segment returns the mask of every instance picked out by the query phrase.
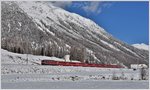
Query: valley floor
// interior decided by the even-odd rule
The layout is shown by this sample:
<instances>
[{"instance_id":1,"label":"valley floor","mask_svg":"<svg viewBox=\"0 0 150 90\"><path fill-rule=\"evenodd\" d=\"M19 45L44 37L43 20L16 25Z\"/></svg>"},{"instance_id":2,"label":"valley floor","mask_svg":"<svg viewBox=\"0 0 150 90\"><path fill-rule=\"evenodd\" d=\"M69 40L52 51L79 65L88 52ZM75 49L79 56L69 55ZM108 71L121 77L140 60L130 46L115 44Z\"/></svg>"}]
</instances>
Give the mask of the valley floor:
<instances>
[{"instance_id":1,"label":"valley floor","mask_svg":"<svg viewBox=\"0 0 150 90\"><path fill-rule=\"evenodd\" d=\"M89 80L91 81L56 81L50 82L52 81L48 82L10 82L12 83L8 82L2 82L2 89L148 89L149 87L148 81L105 81L101 80L95 81Z\"/></svg>"},{"instance_id":2,"label":"valley floor","mask_svg":"<svg viewBox=\"0 0 150 90\"><path fill-rule=\"evenodd\" d=\"M138 78L138 71L134 71L125 69L119 69L99 68L79 67L69 67L55 66L51 66L31 65L15 65L3 64L2 66L1 85L2 89L148 89L149 87L149 81L147 80L139 80L135 78ZM125 73L124 78L125 76L126 80L112 80L113 74L114 76L113 72L117 73L115 75L121 78L122 76L122 72L124 72ZM134 80L131 80L131 77L134 77Z\"/></svg>"},{"instance_id":3,"label":"valley floor","mask_svg":"<svg viewBox=\"0 0 150 90\"><path fill-rule=\"evenodd\" d=\"M2 50L1 69L1 88L4 89L148 89L149 87L149 81L147 80L139 80L141 76L140 77L140 70L136 70L124 68L106 68L86 67L82 67L62 66L58 66L40 65L40 61L44 59L52 59L52 57L38 56L36 56L30 55L29 61L30 62L26 63L26 54L17 54L9 52L5 50ZM113 80L114 77L116 77L120 80ZM53 58L57 60L57 58ZM62 60L63 59L58 59L60 60Z\"/></svg>"}]
</instances>

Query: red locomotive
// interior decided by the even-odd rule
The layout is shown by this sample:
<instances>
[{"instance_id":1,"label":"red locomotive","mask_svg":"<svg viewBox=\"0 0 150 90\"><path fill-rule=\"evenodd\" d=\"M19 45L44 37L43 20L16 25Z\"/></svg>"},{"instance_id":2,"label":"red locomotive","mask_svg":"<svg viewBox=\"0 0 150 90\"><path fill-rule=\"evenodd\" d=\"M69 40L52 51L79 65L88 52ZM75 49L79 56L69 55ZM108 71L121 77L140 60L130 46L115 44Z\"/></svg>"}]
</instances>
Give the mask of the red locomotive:
<instances>
[{"instance_id":1,"label":"red locomotive","mask_svg":"<svg viewBox=\"0 0 150 90\"><path fill-rule=\"evenodd\" d=\"M88 67L95 67L108 68L124 68L122 66L118 65L102 64L92 64L77 62L70 62L60 61L46 60L42 60L41 63L41 65L47 65L60 66L75 66Z\"/></svg>"}]
</instances>

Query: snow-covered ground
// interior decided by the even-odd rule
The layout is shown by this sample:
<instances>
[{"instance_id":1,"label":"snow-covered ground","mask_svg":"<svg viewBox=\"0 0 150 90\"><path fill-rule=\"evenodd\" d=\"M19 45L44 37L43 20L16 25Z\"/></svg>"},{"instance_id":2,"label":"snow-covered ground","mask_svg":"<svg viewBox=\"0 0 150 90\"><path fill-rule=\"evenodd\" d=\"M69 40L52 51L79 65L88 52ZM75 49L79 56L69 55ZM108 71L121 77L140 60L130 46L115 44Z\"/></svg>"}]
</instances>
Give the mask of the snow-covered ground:
<instances>
[{"instance_id":1,"label":"snow-covered ground","mask_svg":"<svg viewBox=\"0 0 150 90\"><path fill-rule=\"evenodd\" d=\"M2 88L13 89L32 89L30 88L35 89L146 89L150 88L148 86L148 81L137 81L139 82L135 81L112 81L104 80L98 81L98 80L96 81L64 81L66 82L62 81L44 82L40 81L42 82L19 82L9 83L11 82L6 83L2 83Z\"/></svg>"},{"instance_id":2,"label":"snow-covered ground","mask_svg":"<svg viewBox=\"0 0 150 90\"><path fill-rule=\"evenodd\" d=\"M30 64L34 65L41 64L41 60L48 59L53 60L62 61L65 59L62 59L54 57L41 56L37 56L29 54L28 55L26 54L21 54L9 52L5 50L1 49L2 62L1 60L2 64ZM28 63L27 61L28 59Z\"/></svg>"},{"instance_id":3,"label":"snow-covered ground","mask_svg":"<svg viewBox=\"0 0 150 90\"><path fill-rule=\"evenodd\" d=\"M78 88L82 89L82 88L86 89L87 88L91 89L106 88L119 88L117 89L124 88L148 88L148 80L139 80L141 76L140 75L140 70L135 70L124 68L115 69L107 68L86 67L77 67L67 66L69 67L63 66L58 66L40 65L40 61L43 59L63 60L55 57L37 56L32 55L28 55L28 62L27 64L26 58L27 54L18 54L9 52L5 50L1 49L2 56L1 64L2 62L1 69L1 79L2 83L1 85L3 89L14 88L14 89L18 88L22 89L24 88L28 89L33 88L35 89L40 88L45 89L47 88L52 89L56 88L57 89L61 89L61 88L65 89L70 88L74 89ZM113 79L121 79L119 80L111 80Z\"/></svg>"}]
</instances>

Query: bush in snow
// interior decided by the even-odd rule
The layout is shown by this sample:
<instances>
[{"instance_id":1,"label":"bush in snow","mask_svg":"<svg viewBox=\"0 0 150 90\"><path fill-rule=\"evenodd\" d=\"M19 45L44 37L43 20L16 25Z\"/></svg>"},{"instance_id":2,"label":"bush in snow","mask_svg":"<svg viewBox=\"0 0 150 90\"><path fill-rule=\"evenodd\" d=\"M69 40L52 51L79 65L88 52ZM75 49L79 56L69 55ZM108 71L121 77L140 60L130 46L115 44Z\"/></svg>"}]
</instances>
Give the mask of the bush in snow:
<instances>
[{"instance_id":1,"label":"bush in snow","mask_svg":"<svg viewBox=\"0 0 150 90\"><path fill-rule=\"evenodd\" d=\"M113 80L119 80L119 79L116 74L116 72L113 72L112 79Z\"/></svg>"}]
</instances>

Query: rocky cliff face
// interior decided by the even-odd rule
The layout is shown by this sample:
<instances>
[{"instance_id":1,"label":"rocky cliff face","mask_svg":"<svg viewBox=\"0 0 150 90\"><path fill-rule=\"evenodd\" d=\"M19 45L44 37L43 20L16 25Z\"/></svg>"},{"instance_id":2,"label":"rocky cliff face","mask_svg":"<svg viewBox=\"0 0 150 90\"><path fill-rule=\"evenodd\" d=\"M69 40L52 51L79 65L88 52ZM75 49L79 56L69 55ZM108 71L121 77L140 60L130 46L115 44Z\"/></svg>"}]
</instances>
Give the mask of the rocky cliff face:
<instances>
[{"instance_id":1,"label":"rocky cliff face","mask_svg":"<svg viewBox=\"0 0 150 90\"><path fill-rule=\"evenodd\" d=\"M1 10L2 18L2 27L1 31L2 35L1 39L2 43L2 48L11 51L19 53L26 53L46 55L51 56L62 57L66 54L71 54L71 58L73 59L77 59L82 60L84 59L92 63L100 63L115 64L119 64L123 63L124 65L128 66L133 63L144 63L148 65L149 59L149 52L145 50L141 50L136 48L116 39L108 33L102 28L92 21L74 13L71 13L47 3L48 2L8 2L2 1L1 6L2 4L2 12Z\"/></svg>"}]
</instances>

